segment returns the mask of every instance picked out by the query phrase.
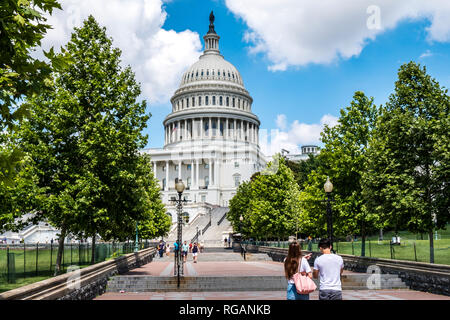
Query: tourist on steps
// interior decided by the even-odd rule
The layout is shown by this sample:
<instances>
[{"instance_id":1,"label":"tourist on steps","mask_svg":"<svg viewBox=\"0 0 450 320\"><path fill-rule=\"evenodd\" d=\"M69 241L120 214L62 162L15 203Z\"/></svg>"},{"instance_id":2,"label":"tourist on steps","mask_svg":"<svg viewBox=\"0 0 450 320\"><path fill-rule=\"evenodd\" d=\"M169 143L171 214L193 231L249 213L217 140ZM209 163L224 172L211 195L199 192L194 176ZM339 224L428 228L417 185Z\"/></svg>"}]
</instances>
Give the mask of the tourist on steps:
<instances>
[{"instance_id":1,"label":"tourist on steps","mask_svg":"<svg viewBox=\"0 0 450 320\"><path fill-rule=\"evenodd\" d=\"M162 240L161 239L158 247L158 249L160 258L162 258L164 253L164 244Z\"/></svg>"},{"instance_id":2,"label":"tourist on steps","mask_svg":"<svg viewBox=\"0 0 450 320\"><path fill-rule=\"evenodd\" d=\"M293 278L294 274L298 272L311 278L312 278L312 274L311 269L307 260L311 257L311 254L302 257L302 254L300 246L298 242L294 241L289 245L288 254L284 261L284 265L285 275L288 280L287 293L287 300L309 300L309 294L298 294Z\"/></svg>"},{"instance_id":3,"label":"tourist on steps","mask_svg":"<svg viewBox=\"0 0 450 320\"><path fill-rule=\"evenodd\" d=\"M197 257L199 249L198 246L197 242L195 242L193 246L192 251L194 263L197 263Z\"/></svg>"},{"instance_id":4,"label":"tourist on steps","mask_svg":"<svg viewBox=\"0 0 450 320\"><path fill-rule=\"evenodd\" d=\"M185 242L184 240L184 244L182 246L183 262L186 262L187 260L187 258L189 247L186 240Z\"/></svg>"},{"instance_id":5,"label":"tourist on steps","mask_svg":"<svg viewBox=\"0 0 450 320\"><path fill-rule=\"evenodd\" d=\"M344 265L342 257L331 252L332 248L331 243L329 239L322 239L319 243L319 249L323 254L315 259L314 264L313 276L317 279L320 273L319 300L342 300L341 276L343 272Z\"/></svg>"},{"instance_id":6,"label":"tourist on steps","mask_svg":"<svg viewBox=\"0 0 450 320\"><path fill-rule=\"evenodd\" d=\"M170 246L168 243L166 246L166 256L170 257Z\"/></svg>"}]
</instances>

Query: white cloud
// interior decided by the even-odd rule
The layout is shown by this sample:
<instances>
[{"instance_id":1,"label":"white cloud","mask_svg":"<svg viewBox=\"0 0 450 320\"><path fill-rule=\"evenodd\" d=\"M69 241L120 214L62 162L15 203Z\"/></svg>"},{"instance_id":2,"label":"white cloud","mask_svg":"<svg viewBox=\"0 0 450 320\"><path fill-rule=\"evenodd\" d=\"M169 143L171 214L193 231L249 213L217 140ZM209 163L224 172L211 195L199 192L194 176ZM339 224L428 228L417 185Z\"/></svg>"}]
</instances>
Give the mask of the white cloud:
<instances>
[{"instance_id":1,"label":"white cloud","mask_svg":"<svg viewBox=\"0 0 450 320\"><path fill-rule=\"evenodd\" d=\"M409 19L427 19L432 23L426 28L427 34L427 40L431 42L437 41L442 42L450 41L450 1L434 0L322 0L280 0L276 1L260 0L226 0L227 7L236 15L244 20L249 29L244 35L244 39L251 44L250 53L264 53L271 62L269 69L273 71L285 70L290 66L304 66L311 63L320 64L328 64L343 59L347 59L359 55L368 42L387 30L395 28L399 22Z\"/></svg>"},{"instance_id":2,"label":"white cloud","mask_svg":"<svg viewBox=\"0 0 450 320\"><path fill-rule=\"evenodd\" d=\"M433 54L430 50L426 50L425 52L420 55L419 59L421 59L433 56Z\"/></svg>"},{"instance_id":3,"label":"white cloud","mask_svg":"<svg viewBox=\"0 0 450 320\"><path fill-rule=\"evenodd\" d=\"M277 115L277 128L270 131L263 129L260 130L260 143L262 151L265 155L273 155L283 149L287 149L291 154L301 153L301 146L307 144L320 145L320 135L325 125L332 127L338 123L338 118L329 114L322 116L319 123L312 124L302 123L297 120L292 121L288 130L286 120L286 116L283 114ZM278 121L280 119L284 119L284 121Z\"/></svg>"},{"instance_id":4,"label":"white cloud","mask_svg":"<svg viewBox=\"0 0 450 320\"><path fill-rule=\"evenodd\" d=\"M283 130L285 130L287 125L287 121L286 116L285 114L279 114L278 116L277 114L276 123L277 127Z\"/></svg>"},{"instance_id":5,"label":"white cloud","mask_svg":"<svg viewBox=\"0 0 450 320\"><path fill-rule=\"evenodd\" d=\"M43 41L43 47L46 51L53 45L55 49L66 44L69 40L74 27L80 27L85 19L92 14L101 26L106 27L108 36L113 38L113 46L121 49L123 65L130 65L135 73L137 81L141 83L144 97L150 103L156 103L167 102L178 86L183 72L198 59L202 48L198 33L187 30L180 32L162 29L167 15L162 7L164 1L158 0L61 0L63 10L56 10L53 15L49 17L48 22L54 29L49 31Z\"/></svg>"}]
</instances>

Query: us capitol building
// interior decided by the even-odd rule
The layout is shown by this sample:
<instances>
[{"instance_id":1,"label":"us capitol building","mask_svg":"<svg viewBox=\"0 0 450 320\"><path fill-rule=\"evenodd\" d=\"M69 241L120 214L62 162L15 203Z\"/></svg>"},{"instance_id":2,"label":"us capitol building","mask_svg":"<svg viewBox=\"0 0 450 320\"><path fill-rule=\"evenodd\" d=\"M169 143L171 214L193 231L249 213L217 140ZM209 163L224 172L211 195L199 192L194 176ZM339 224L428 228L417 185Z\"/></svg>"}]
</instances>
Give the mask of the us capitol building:
<instances>
[{"instance_id":1,"label":"us capitol building","mask_svg":"<svg viewBox=\"0 0 450 320\"><path fill-rule=\"evenodd\" d=\"M151 156L154 175L159 180L162 192L162 199L174 223L176 222L176 209L169 200L178 196L175 187L175 178L182 179L186 187L183 196L189 201L183 214L186 221L193 220L199 214L206 214L211 207L227 207L241 181L249 180L252 175L266 166L266 160L259 147L259 133L260 121L252 111L253 99L245 88L242 77L236 68L221 55L219 48L219 36L214 29L214 17L211 12L209 30L204 37L204 50L198 61L191 66L182 76L180 85L171 98L172 112L163 120L165 139L164 148L142 150Z\"/></svg>"}]
</instances>

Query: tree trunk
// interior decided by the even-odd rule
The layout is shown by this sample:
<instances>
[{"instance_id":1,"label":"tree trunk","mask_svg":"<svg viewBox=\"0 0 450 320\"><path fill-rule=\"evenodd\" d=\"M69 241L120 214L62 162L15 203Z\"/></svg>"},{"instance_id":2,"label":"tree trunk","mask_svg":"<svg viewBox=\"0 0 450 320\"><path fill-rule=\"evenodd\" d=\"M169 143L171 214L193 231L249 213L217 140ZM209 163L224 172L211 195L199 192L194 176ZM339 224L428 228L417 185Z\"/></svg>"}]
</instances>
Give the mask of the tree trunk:
<instances>
[{"instance_id":1,"label":"tree trunk","mask_svg":"<svg viewBox=\"0 0 450 320\"><path fill-rule=\"evenodd\" d=\"M64 243L66 232L66 227L63 225L62 225L59 239L58 244L58 250L56 264L54 274L54 276L57 276L59 273L61 269L61 265L62 257L64 250Z\"/></svg>"},{"instance_id":2,"label":"tree trunk","mask_svg":"<svg viewBox=\"0 0 450 320\"><path fill-rule=\"evenodd\" d=\"M91 260L91 264L95 264L95 246L96 242L95 244L96 237L95 232L92 237L92 245Z\"/></svg>"}]
</instances>

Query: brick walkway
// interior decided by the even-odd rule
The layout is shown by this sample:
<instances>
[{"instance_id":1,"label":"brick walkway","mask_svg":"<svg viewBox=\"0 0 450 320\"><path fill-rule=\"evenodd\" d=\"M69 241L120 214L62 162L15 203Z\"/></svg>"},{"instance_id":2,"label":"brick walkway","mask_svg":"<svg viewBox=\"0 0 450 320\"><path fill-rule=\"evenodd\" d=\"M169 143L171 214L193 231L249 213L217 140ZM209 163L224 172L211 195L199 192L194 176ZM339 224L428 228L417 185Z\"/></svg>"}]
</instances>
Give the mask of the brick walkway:
<instances>
[{"instance_id":1,"label":"brick walkway","mask_svg":"<svg viewBox=\"0 0 450 320\"><path fill-rule=\"evenodd\" d=\"M186 276L224 276L228 277L239 276L263 276L284 275L283 263L270 261L243 261L239 253L228 253L224 254L216 253L201 253L198 258L199 263L193 263L191 255L185 264L184 271ZM286 300L286 291L249 291L221 292L217 292L156 292L134 293L130 292L120 293L107 292L94 300ZM450 300L450 297L411 290L343 290L343 300ZM139 268L134 269L128 272L127 275L137 275L168 276L173 275L173 256L163 258L155 257L154 261ZM318 300L318 292L317 290L310 295L310 300ZM344 275L352 272L344 271Z\"/></svg>"}]
</instances>

